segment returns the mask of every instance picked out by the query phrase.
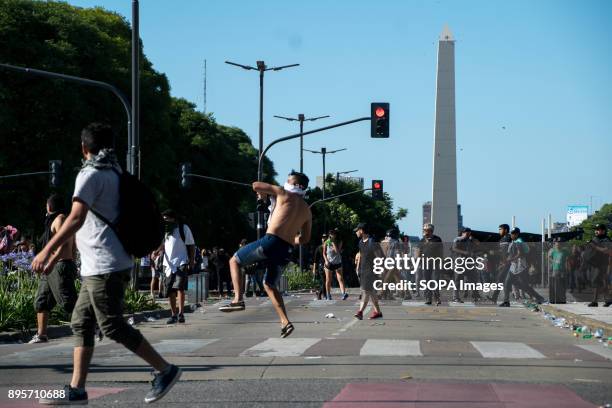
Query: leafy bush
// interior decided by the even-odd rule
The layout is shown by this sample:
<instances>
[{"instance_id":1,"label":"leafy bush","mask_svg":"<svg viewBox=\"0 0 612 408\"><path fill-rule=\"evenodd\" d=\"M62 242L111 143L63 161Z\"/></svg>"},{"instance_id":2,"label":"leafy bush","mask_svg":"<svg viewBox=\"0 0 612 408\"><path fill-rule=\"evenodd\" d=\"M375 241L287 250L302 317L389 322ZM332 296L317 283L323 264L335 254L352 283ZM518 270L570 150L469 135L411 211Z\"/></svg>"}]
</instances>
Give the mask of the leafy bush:
<instances>
[{"instance_id":1,"label":"leafy bush","mask_svg":"<svg viewBox=\"0 0 612 408\"><path fill-rule=\"evenodd\" d=\"M36 327L36 313L34 305L39 279L28 271L19 270L0 274L0 332L16 330L26 332L30 329ZM148 310L156 310L162 307L153 301L148 294L143 294L127 288L125 295L125 313L133 313ZM68 317L60 306L56 306L49 315L49 324L59 324L67 321ZM75 280L75 286L78 292L80 288L80 280Z\"/></svg>"},{"instance_id":2,"label":"leafy bush","mask_svg":"<svg viewBox=\"0 0 612 408\"><path fill-rule=\"evenodd\" d=\"M124 313L134 313L144 311L161 309L161 306L157 303L151 298L149 293L141 293L128 287L125 293L125 308Z\"/></svg>"},{"instance_id":3,"label":"leafy bush","mask_svg":"<svg viewBox=\"0 0 612 408\"><path fill-rule=\"evenodd\" d=\"M311 273L308 271L300 271L299 266L293 263L289 263L285 268L284 273L287 278L288 282L289 290L295 290L312 289L316 287L316 284Z\"/></svg>"}]
</instances>

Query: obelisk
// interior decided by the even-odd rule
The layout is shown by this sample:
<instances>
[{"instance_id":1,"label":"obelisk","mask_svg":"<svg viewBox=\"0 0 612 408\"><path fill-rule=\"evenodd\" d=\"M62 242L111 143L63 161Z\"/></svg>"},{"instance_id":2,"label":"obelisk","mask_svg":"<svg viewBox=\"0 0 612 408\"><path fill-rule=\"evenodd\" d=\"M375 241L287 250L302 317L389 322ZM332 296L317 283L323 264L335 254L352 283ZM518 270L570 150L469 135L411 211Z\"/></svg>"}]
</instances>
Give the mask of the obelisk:
<instances>
[{"instance_id":1,"label":"obelisk","mask_svg":"<svg viewBox=\"0 0 612 408\"><path fill-rule=\"evenodd\" d=\"M456 147L455 98L455 81L454 40L449 28L445 26L440 36L438 47L435 114L434 146L433 157L433 185L431 218L435 228L435 234L441 237L444 242L451 242L458 234Z\"/></svg>"}]
</instances>

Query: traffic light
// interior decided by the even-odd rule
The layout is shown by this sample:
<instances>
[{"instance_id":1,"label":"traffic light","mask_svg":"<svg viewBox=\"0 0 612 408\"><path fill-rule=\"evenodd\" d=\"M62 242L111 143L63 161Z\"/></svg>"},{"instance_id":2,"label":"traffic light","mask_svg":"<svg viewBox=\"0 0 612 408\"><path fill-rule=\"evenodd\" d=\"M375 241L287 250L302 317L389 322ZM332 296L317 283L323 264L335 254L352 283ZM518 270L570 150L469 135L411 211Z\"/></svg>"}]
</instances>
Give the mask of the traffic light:
<instances>
[{"instance_id":1,"label":"traffic light","mask_svg":"<svg viewBox=\"0 0 612 408\"><path fill-rule=\"evenodd\" d=\"M62 162L59 160L49 160L49 183L50 187L57 188L60 186L61 180L61 170Z\"/></svg>"},{"instance_id":2,"label":"traffic light","mask_svg":"<svg viewBox=\"0 0 612 408\"><path fill-rule=\"evenodd\" d=\"M389 108L390 108L389 103L371 103L371 138L389 138L389 119L390 121Z\"/></svg>"},{"instance_id":3,"label":"traffic light","mask_svg":"<svg viewBox=\"0 0 612 408\"><path fill-rule=\"evenodd\" d=\"M188 175L191 174L191 163L182 163L181 166L181 186L184 188L189 188L191 185L191 180Z\"/></svg>"},{"instance_id":4,"label":"traffic light","mask_svg":"<svg viewBox=\"0 0 612 408\"><path fill-rule=\"evenodd\" d=\"M383 180L372 180L372 198L376 200L383 200Z\"/></svg>"}]
</instances>

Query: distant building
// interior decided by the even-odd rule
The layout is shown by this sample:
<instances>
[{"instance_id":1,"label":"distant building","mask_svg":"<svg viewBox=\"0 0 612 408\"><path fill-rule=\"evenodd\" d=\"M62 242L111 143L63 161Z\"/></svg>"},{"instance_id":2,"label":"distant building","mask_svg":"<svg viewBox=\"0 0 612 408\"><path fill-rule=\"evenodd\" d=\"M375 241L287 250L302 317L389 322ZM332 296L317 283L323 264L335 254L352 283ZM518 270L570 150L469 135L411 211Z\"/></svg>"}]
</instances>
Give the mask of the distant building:
<instances>
[{"instance_id":1,"label":"distant building","mask_svg":"<svg viewBox=\"0 0 612 408\"><path fill-rule=\"evenodd\" d=\"M423 204L422 209L422 220L423 220L422 224L432 223L431 222L431 212L432 202L428 201ZM461 206L459 203L457 206L458 228L459 232L463 227L463 217L461 211Z\"/></svg>"},{"instance_id":2,"label":"distant building","mask_svg":"<svg viewBox=\"0 0 612 408\"><path fill-rule=\"evenodd\" d=\"M553 222L552 229L552 233L556 233L569 232L569 230L570 230L567 222Z\"/></svg>"}]
</instances>

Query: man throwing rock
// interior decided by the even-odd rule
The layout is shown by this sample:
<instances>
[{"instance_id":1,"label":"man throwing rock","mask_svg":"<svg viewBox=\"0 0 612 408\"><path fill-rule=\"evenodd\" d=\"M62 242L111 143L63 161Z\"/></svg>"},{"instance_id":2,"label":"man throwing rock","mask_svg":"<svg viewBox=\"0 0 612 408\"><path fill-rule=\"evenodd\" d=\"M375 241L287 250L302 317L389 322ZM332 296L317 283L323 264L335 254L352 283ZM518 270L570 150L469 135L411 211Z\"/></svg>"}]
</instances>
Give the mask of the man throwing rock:
<instances>
[{"instance_id":1,"label":"man throwing rock","mask_svg":"<svg viewBox=\"0 0 612 408\"><path fill-rule=\"evenodd\" d=\"M283 300L277 286L281 273L281 268L287 264L294 246L308 243L311 237L312 215L309 207L303 198L309 182L308 176L294 171L289 175L284 187L277 186L262 182L253 182L253 190L262 198L269 196L275 197L276 203L268 224L266 235L260 239L244 246L238 250L230 260L231 277L235 292L233 302L218 308L222 311L227 312L244 310L243 290L242 279L240 268L258 262L265 262L267 267L264 277L264 287L281 321L281 337L288 337L295 329L288 319Z\"/></svg>"}]
</instances>

